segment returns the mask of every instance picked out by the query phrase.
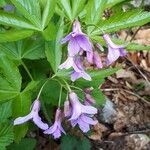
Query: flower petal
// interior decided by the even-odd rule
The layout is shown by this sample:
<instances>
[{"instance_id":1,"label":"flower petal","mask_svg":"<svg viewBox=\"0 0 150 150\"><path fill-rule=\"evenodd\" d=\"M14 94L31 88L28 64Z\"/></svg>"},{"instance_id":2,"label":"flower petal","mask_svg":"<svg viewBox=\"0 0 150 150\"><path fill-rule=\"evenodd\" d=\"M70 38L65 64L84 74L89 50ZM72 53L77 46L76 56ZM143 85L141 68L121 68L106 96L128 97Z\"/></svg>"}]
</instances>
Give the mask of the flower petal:
<instances>
[{"instance_id":1,"label":"flower petal","mask_svg":"<svg viewBox=\"0 0 150 150\"><path fill-rule=\"evenodd\" d=\"M71 38L68 44L68 55L72 57L78 54L80 50L80 47L78 43L75 38Z\"/></svg>"},{"instance_id":2,"label":"flower petal","mask_svg":"<svg viewBox=\"0 0 150 150\"><path fill-rule=\"evenodd\" d=\"M92 80L89 74L88 74L84 71L83 70L80 74L80 77L84 78L86 80L91 81Z\"/></svg>"},{"instance_id":3,"label":"flower petal","mask_svg":"<svg viewBox=\"0 0 150 150\"><path fill-rule=\"evenodd\" d=\"M80 129L85 133L89 131L90 129L90 127L88 123L86 123L80 119L79 118L78 124Z\"/></svg>"},{"instance_id":4,"label":"flower petal","mask_svg":"<svg viewBox=\"0 0 150 150\"><path fill-rule=\"evenodd\" d=\"M14 125L17 125L22 124L32 119L33 116L32 113L29 113L29 114L23 117L19 117L14 120Z\"/></svg>"},{"instance_id":5,"label":"flower petal","mask_svg":"<svg viewBox=\"0 0 150 150\"><path fill-rule=\"evenodd\" d=\"M73 32L70 33L65 37L61 40L61 44L63 44L70 40L72 37Z\"/></svg>"},{"instance_id":6,"label":"flower petal","mask_svg":"<svg viewBox=\"0 0 150 150\"><path fill-rule=\"evenodd\" d=\"M65 117L67 117L71 116L71 108L70 104L68 100L67 99L64 103L64 113Z\"/></svg>"},{"instance_id":7,"label":"flower petal","mask_svg":"<svg viewBox=\"0 0 150 150\"><path fill-rule=\"evenodd\" d=\"M41 119L41 118L38 114L37 112L37 114L33 116L33 121L40 129L44 130L48 129L48 124L42 122Z\"/></svg>"},{"instance_id":8,"label":"flower petal","mask_svg":"<svg viewBox=\"0 0 150 150\"><path fill-rule=\"evenodd\" d=\"M97 120L93 120L93 119L85 115L81 115L81 120L82 120L86 123L93 125L97 124L99 122Z\"/></svg>"},{"instance_id":9,"label":"flower petal","mask_svg":"<svg viewBox=\"0 0 150 150\"><path fill-rule=\"evenodd\" d=\"M124 46L122 45L117 45L114 43L113 43L108 34L104 34L103 37L104 39L111 48L116 49L124 48Z\"/></svg>"},{"instance_id":10,"label":"flower petal","mask_svg":"<svg viewBox=\"0 0 150 150\"><path fill-rule=\"evenodd\" d=\"M85 106L83 104L81 108L82 110L81 109L82 113L89 114L97 114L97 109L95 107L91 106Z\"/></svg>"},{"instance_id":11,"label":"flower petal","mask_svg":"<svg viewBox=\"0 0 150 150\"><path fill-rule=\"evenodd\" d=\"M97 68L99 68L99 69L103 67L99 54L97 51L95 51L93 57L94 63L95 63Z\"/></svg>"},{"instance_id":12,"label":"flower petal","mask_svg":"<svg viewBox=\"0 0 150 150\"><path fill-rule=\"evenodd\" d=\"M120 56L126 56L127 54L126 50L123 48L121 48L120 51Z\"/></svg>"},{"instance_id":13,"label":"flower petal","mask_svg":"<svg viewBox=\"0 0 150 150\"><path fill-rule=\"evenodd\" d=\"M119 49L114 49L110 47L108 47L108 51L107 60L107 65L109 65L118 59L120 55L120 53Z\"/></svg>"},{"instance_id":14,"label":"flower petal","mask_svg":"<svg viewBox=\"0 0 150 150\"><path fill-rule=\"evenodd\" d=\"M73 82L79 78L81 77L79 72L75 72L75 70L71 75L71 81L73 81Z\"/></svg>"},{"instance_id":15,"label":"flower petal","mask_svg":"<svg viewBox=\"0 0 150 150\"><path fill-rule=\"evenodd\" d=\"M57 130L58 124L55 122L50 128L44 131L44 134L51 134L55 132Z\"/></svg>"},{"instance_id":16,"label":"flower petal","mask_svg":"<svg viewBox=\"0 0 150 150\"><path fill-rule=\"evenodd\" d=\"M74 62L73 61L73 57L68 57L66 61L58 67L60 68L58 69L68 69L72 67Z\"/></svg>"},{"instance_id":17,"label":"flower petal","mask_svg":"<svg viewBox=\"0 0 150 150\"><path fill-rule=\"evenodd\" d=\"M90 64L93 64L93 51L89 52L86 52L86 56L87 60Z\"/></svg>"},{"instance_id":18,"label":"flower petal","mask_svg":"<svg viewBox=\"0 0 150 150\"><path fill-rule=\"evenodd\" d=\"M61 131L58 129L56 129L55 132L53 132L54 139L58 139L61 135Z\"/></svg>"},{"instance_id":19,"label":"flower petal","mask_svg":"<svg viewBox=\"0 0 150 150\"><path fill-rule=\"evenodd\" d=\"M92 46L91 42L90 42L88 37L86 35L82 34L79 34L74 37L79 45L81 49L82 48L84 51L88 51L91 52L92 50Z\"/></svg>"}]
</instances>

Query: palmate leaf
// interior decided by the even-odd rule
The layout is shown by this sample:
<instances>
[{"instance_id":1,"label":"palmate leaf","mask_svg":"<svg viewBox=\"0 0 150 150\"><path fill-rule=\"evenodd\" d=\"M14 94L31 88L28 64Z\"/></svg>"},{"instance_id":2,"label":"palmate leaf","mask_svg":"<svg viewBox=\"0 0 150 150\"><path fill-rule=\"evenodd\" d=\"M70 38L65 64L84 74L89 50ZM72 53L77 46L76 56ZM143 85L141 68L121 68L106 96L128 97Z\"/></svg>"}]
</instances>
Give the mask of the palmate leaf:
<instances>
[{"instance_id":1,"label":"palmate leaf","mask_svg":"<svg viewBox=\"0 0 150 150\"><path fill-rule=\"evenodd\" d=\"M55 8L56 0L47 0L45 4L44 9L42 16L42 28L44 29L48 24L54 12Z\"/></svg>"},{"instance_id":2,"label":"palmate leaf","mask_svg":"<svg viewBox=\"0 0 150 150\"><path fill-rule=\"evenodd\" d=\"M20 91L21 87L21 76L18 69L15 64L10 61L6 56L2 55L0 55L0 101L2 101L10 99L16 96L17 96Z\"/></svg>"},{"instance_id":3,"label":"palmate leaf","mask_svg":"<svg viewBox=\"0 0 150 150\"><path fill-rule=\"evenodd\" d=\"M11 1L15 6L22 14L27 19L38 28L41 29L41 14L39 0L11 0Z\"/></svg>"},{"instance_id":4,"label":"palmate leaf","mask_svg":"<svg viewBox=\"0 0 150 150\"><path fill-rule=\"evenodd\" d=\"M107 0L107 3L106 8L110 8L117 4L122 2L127 0Z\"/></svg>"},{"instance_id":5,"label":"palmate leaf","mask_svg":"<svg viewBox=\"0 0 150 150\"><path fill-rule=\"evenodd\" d=\"M140 26L145 24L149 22L150 22L150 12L146 12L141 10L134 10L132 11L124 12L116 14L113 15L115 16L112 16L108 19L100 22L98 26L100 28L96 28L91 34L92 36L94 35L98 35L103 34L102 30L103 31L107 33L121 30L122 29L130 28L131 27Z\"/></svg>"},{"instance_id":6,"label":"palmate leaf","mask_svg":"<svg viewBox=\"0 0 150 150\"><path fill-rule=\"evenodd\" d=\"M12 111L11 106L12 102L10 101L7 102L0 105L0 115L1 113L0 118L0 124L6 122L8 118L12 115Z\"/></svg>"},{"instance_id":7,"label":"palmate leaf","mask_svg":"<svg viewBox=\"0 0 150 150\"><path fill-rule=\"evenodd\" d=\"M86 22L89 24L97 24L101 18L104 10L106 6L108 0L89 0L86 7Z\"/></svg>"},{"instance_id":8,"label":"palmate leaf","mask_svg":"<svg viewBox=\"0 0 150 150\"><path fill-rule=\"evenodd\" d=\"M11 42L16 41L29 37L34 33L32 32L34 31L25 29L23 30L11 30L3 32L0 32L0 43L7 42Z\"/></svg>"},{"instance_id":9,"label":"palmate leaf","mask_svg":"<svg viewBox=\"0 0 150 150\"><path fill-rule=\"evenodd\" d=\"M13 14L8 13L4 12L0 12L0 24L14 27L26 28L27 29L40 30L32 24L30 22L23 18L16 16Z\"/></svg>"},{"instance_id":10,"label":"palmate leaf","mask_svg":"<svg viewBox=\"0 0 150 150\"><path fill-rule=\"evenodd\" d=\"M10 58L16 60L20 60L24 58L33 60L34 59L40 59L45 57L44 48L44 42L41 38L33 39L29 38L21 41L5 43L1 43L0 46L0 50Z\"/></svg>"},{"instance_id":11,"label":"palmate leaf","mask_svg":"<svg viewBox=\"0 0 150 150\"><path fill-rule=\"evenodd\" d=\"M63 17L58 24L57 26L57 30L56 37L55 39L51 41L47 41L45 44L45 51L47 59L49 62L54 72L56 73L58 69L59 64L60 66L62 55L62 49L61 49L62 47L60 43L60 41L63 35L63 30L64 26Z\"/></svg>"},{"instance_id":12,"label":"palmate leaf","mask_svg":"<svg viewBox=\"0 0 150 150\"><path fill-rule=\"evenodd\" d=\"M0 124L0 150L6 150L6 146L7 146L11 143L13 142L14 137L13 133L13 129L12 125L11 125L7 123L8 124L4 123L6 124Z\"/></svg>"}]
</instances>

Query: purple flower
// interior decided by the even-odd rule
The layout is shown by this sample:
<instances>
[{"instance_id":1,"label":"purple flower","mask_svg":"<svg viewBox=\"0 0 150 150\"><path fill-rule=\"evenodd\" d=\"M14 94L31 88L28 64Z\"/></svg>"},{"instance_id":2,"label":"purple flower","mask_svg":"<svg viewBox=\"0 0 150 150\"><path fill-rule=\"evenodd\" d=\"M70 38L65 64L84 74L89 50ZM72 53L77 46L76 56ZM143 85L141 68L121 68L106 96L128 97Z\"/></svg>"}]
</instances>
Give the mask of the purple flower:
<instances>
[{"instance_id":1,"label":"purple flower","mask_svg":"<svg viewBox=\"0 0 150 150\"><path fill-rule=\"evenodd\" d=\"M78 99L78 95L77 97L76 93L72 92L69 94L69 97L71 105L71 118L68 120L73 120L78 119L79 116L83 114L93 115L97 113L97 109L96 108L92 106L88 106L81 104L79 100Z\"/></svg>"},{"instance_id":2,"label":"purple flower","mask_svg":"<svg viewBox=\"0 0 150 150\"><path fill-rule=\"evenodd\" d=\"M38 113L39 113L40 107L40 101L39 100L35 100L32 106L31 112L27 115L23 117L19 117L14 120L14 125L17 125L22 124L30 120L34 120L33 121L37 126L43 130L44 130L48 129L48 125L47 124L42 122L41 119L41 118Z\"/></svg>"},{"instance_id":3,"label":"purple flower","mask_svg":"<svg viewBox=\"0 0 150 150\"><path fill-rule=\"evenodd\" d=\"M62 118L61 114L61 110L58 108L56 112L55 118L55 122L54 123L50 128L43 132L46 134L52 134L56 140L58 138L61 136L61 132L64 132L62 133L66 134L64 130L61 125Z\"/></svg>"},{"instance_id":4,"label":"purple flower","mask_svg":"<svg viewBox=\"0 0 150 150\"><path fill-rule=\"evenodd\" d=\"M94 120L90 117L84 114L80 115L77 119L74 120L71 120L71 124L73 128L74 127L78 124L80 129L84 132L84 133L89 131L90 129L90 125L95 125L99 122L96 120Z\"/></svg>"},{"instance_id":5,"label":"purple flower","mask_svg":"<svg viewBox=\"0 0 150 150\"><path fill-rule=\"evenodd\" d=\"M93 58L94 64L95 64L98 69L99 67L99 69L103 67L99 54L97 51L94 51Z\"/></svg>"},{"instance_id":6,"label":"purple flower","mask_svg":"<svg viewBox=\"0 0 150 150\"><path fill-rule=\"evenodd\" d=\"M71 125L74 127L78 124L80 128L83 132L88 132L90 129L90 125L94 125L98 122L97 121L92 119L91 117L95 114L97 113L97 109L92 106L88 106L81 104L79 100L78 99L77 95L73 92L72 91L69 95L70 102L68 101L65 102L64 107L64 111L65 117L72 117L69 120L71 121Z\"/></svg>"},{"instance_id":7,"label":"purple flower","mask_svg":"<svg viewBox=\"0 0 150 150\"><path fill-rule=\"evenodd\" d=\"M15 9L16 8L12 5L6 4L8 5L6 5L3 7L4 11L11 12L9 11L14 11Z\"/></svg>"},{"instance_id":8,"label":"purple flower","mask_svg":"<svg viewBox=\"0 0 150 150\"><path fill-rule=\"evenodd\" d=\"M107 65L109 65L115 61L121 56L125 56L127 53L124 48L125 47L121 45L117 45L112 42L108 34L104 34L103 37L106 42L108 46L108 50L107 61Z\"/></svg>"},{"instance_id":9,"label":"purple flower","mask_svg":"<svg viewBox=\"0 0 150 150\"><path fill-rule=\"evenodd\" d=\"M70 56L74 56L78 54L79 52L84 50L85 51L89 51L89 53L92 49L92 45L89 39L86 34L85 34L82 32L80 22L76 20L75 22L74 20L72 32L66 36L66 37L61 40L61 44L63 44L67 42L68 41L69 41L68 46L68 55Z\"/></svg>"},{"instance_id":10,"label":"purple flower","mask_svg":"<svg viewBox=\"0 0 150 150\"><path fill-rule=\"evenodd\" d=\"M93 99L91 95L89 93L85 93L85 97L84 104L87 105L91 105L95 104L95 99Z\"/></svg>"},{"instance_id":11,"label":"purple flower","mask_svg":"<svg viewBox=\"0 0 150 150\"><path fill-rule=\"evenodd\" d=\"M77 80L77 79L82 77L83 78L86 80L92 81L91 80L91 79L90 75L87 74L84 69L83 66L81 59L81 57L76 57L75 63L79 70L79 71L74 69L73 73L71 75L71 80L73 81Z\"/></svg>"}]
</instances>

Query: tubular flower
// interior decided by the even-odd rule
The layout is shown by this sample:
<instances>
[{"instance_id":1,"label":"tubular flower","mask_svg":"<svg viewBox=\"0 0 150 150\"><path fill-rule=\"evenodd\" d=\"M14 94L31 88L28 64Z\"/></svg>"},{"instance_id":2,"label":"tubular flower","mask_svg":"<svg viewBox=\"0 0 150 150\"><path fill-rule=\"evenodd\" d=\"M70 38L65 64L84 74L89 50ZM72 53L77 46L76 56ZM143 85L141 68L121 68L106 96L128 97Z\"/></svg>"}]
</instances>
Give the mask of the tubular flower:
<instances>
[{"instance_id":1,"label":"tubular flower","mask_svg":"<svg viewBox=\"0 0 150 150\"><path fill-rule=\"evenodd\" d=\"M112 42L108 34L104 34L103 37L106 42L108 46L108 50L107 61L107 65L109 65L115 61L121 56L125 56L127 53L125 49L124 50L124 46L120 45L117 45Z\"/></svg>"},{"instance_id":2,"label":"tubular flower","mask_svg":"<svg viewBox=\"0 0 150 150\"><path fill-rule=\"evenodd\" d=\"M47 124L42 122L41 119L41 118L38 113L39 113L40 107L40 101L39 100L35 100L32 106L31 112L27 115L23 117L19 117L14 120L14 125L17 125L22 124L30 120L34 120L33 121L40 129L44 130L48 129L48 125Z\"/></svg>"},{"instance_id":3,"label":"tubular flower","mask_svg":"<svg viewBox=\"0 0 150 150\"><path fill-rule=\"evenodd\" d=\"M61 136L61 132L64 132L62 133L66 134L64 130L61 125L62 119L61 112L62 111L58 108L56 112L55 118L55 122L54 123L50 128L43 132L46 134L52 134L56 140L58 138Z\"/></svg>"},{"instance_id":4,"label":"tubular flower","mask_svg":"<svg viewBox=\"0 0 150 150\"><path fill-rule=\"evenodd\" d=\"M90 125L94 125L98 122L97 121L92 119L91 117L95 114L97 113L97 109L92 106L87 106L80 103L77 96L74 92L71 92L69 95L69 97L70 101L66 101L64 107L64 108L65 117L72 117L69 120L71 121L71 125L74 127L78 124L80 128L83 132L88 132L90 129Z\"/></svg>"},{"instance_id":5,"label":"tubular flower","mask_svg":"<svg viewBox=\"0 0 150 150\"><path fill-rule=\"evenodd\" d=\"M74 56L78 54L79 52L84 50L85 51L89 51L89 53L92 49L92 45L89 39L86 34L85 34L82 32L80 22L76 20L77 21L74 21L73 25L72 32L66 36L66 37L61 40L61 44L63 44L67 42L68 41L69 41L68 44L68 55L70 56Z\"/></svg>"},{"instance_id":6,"label":"tubular flower","mask_svg":"<svg viewBox=\"0 0 150 150\"><path fill-rule=\"evenodd\" d=\"M91 95L89 93L85 93L85 97L84 104L87 105L91 105L95 104L95 99L93 99Z\"/></svg>"},{"instance_id":7,"label":"tubular flower","mask_svg":"<svg viewBox=\"0 0 150 150\"><path fill-rule=\"evenodd\" d=\"M79 70L78 72L78 70L74 70L72 74L71 75L71 80L73 81L77 80L77 79L82 77L83 78L86 80L90 80L89 81L91 80L90 74L89 76L85 71L83 67L82 62L80 57L76 57L75 63Z\"/></svg>"},{"instance_id":8,"label":"tubular flower","mask_svg":"<svg viewBox=\"0 0 150 150\"><path fill-rule=\"evenodd\" d=\"M97 51L94 51L93 58L94 64L95 64L98 69L99 67L99 69L103 67L99 54Z\"/></svg>"}]
</instances>

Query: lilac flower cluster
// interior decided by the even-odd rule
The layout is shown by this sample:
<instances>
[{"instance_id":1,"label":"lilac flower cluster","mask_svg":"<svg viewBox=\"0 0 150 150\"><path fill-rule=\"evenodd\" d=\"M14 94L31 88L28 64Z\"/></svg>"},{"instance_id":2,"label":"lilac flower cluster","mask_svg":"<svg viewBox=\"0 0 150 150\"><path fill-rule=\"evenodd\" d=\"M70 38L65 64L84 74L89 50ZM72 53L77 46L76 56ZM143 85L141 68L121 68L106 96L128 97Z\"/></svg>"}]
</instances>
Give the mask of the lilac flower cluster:
<instances>
[{"instance_id":1,"label":"lilac flower cluster","mask_svg":"<svg viewBox=\"0 0 150 150\"><path fill-rule=\"evenodd\" d=\"M72 67L74 71L71 74L71 80L74 81L81 77L85 79L86 80L91 80L91 78L85 71L83 64L82 57L81 57L85 51L87 60L90 64L95 64L98 69L99 67L99 69L103 67L101 59L97 51L93 51L93 45L90 40L86 34L82 32L80 22L76 20L73 24L72 32L68 34L65 38L62 39L61 44L68 42L68 57L66 61L58 67L60 68L58 69L68 69ZM113 43L110 38L108 34L104 34L103 37L106 42L108 46L108 51L107 60L106 62L108 66L119 58L119 56L125 56L126 54L126 50L125 52L124 46L119 46Z\"/></svg>"},{"instance_id":2,"label":"lilac flower cluster","mask_svg":"<svg viewBox=\"0 0 150 150\"><path fill-rule=\"evenodd\" d=\"M91 94L85 93L85 99L84 104L80 103L77 94L71 91L69 94L69 100L66 101L64 105L64 114L67 119L71 122L72 127L74 127L78 124L80 129L84 132L88 132L90 129L90 125L94 125L98 122L97 121L92 119L93 115L97 113L97 109L91 105L94 101L91 96L88 96ZM61 124L63 116L63 114L60 108L56 109L55 120L54 124L50 127L49 128L48 124L41 121L41 117L39 115L40 106L40 102L39 100L35 100L32 105L32 107L31 112L27 115L23 117L19 117L14 120L14 125L17 125L22 124L30 120L32 120L40 129L44 130L44 134L52 134L55 139L59 138L61 136L61 132L62 133L66 134Z\"/></svg>"}]
</instances>

